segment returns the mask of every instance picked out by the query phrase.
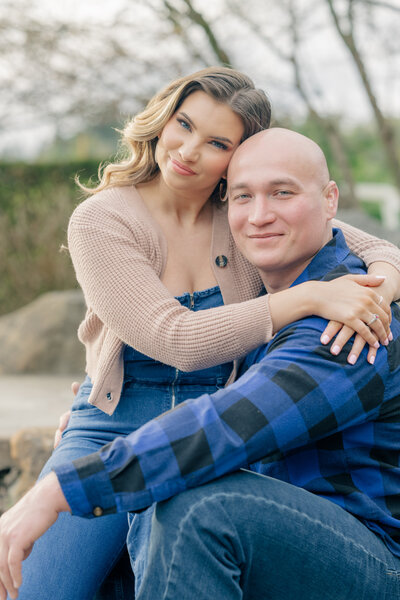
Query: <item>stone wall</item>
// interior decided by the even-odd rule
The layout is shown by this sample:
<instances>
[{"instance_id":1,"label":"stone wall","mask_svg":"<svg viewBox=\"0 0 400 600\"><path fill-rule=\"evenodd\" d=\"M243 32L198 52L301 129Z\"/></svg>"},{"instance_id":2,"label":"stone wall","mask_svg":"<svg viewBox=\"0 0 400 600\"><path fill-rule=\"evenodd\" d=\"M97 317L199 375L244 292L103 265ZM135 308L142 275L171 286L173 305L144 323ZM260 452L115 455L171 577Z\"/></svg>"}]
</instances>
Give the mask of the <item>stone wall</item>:
<instances>
[{"instance_id":1,"label":"stone wall","mask_svg":"<svg viewBox=\"0 0 400 600\"><path fill-rule=\"evenodd\" d=\"M54 428L27 428L19 431L8 439L0 439L0 514L15 503L25 492L33 486L44 464L52 452L54 436Z\"/></svg>"}]
</instances>

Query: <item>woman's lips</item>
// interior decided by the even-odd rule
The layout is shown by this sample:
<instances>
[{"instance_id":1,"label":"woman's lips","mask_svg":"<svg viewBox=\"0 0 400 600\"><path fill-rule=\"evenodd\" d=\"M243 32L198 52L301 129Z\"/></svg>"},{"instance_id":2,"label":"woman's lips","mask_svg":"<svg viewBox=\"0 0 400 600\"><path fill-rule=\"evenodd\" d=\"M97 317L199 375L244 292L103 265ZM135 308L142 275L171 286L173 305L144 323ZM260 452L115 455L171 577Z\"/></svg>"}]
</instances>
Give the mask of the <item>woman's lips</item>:
<instances>
[{"instance_id":1,"label":"woman's lips","mask_svg":"<svg viewBox=\"0 0 400 600\"><path fill-rule=\"evenodd\" d=\"M182 175L190 176L191 175L195 175L195 172L191 169L190 168L185 166L175 159L171 158L171 163L174 170L178 173Z\"/></svg>"}]
</instances>

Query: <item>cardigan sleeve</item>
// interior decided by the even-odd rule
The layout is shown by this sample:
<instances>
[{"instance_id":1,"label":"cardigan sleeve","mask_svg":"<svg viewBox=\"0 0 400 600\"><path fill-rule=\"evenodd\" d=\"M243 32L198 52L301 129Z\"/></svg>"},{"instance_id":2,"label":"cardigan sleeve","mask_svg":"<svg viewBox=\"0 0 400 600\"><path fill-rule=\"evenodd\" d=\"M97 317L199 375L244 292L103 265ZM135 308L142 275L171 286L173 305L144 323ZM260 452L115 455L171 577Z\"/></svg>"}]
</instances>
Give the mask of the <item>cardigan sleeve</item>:
<instances>
[{"instance_id":1,"label":"cardigan sleeve","mask_svg":"<svg viewBox=\"0 0 400 600\"><path fill-rule=\"evenodd\" d=\"M183 307L171 294L160 280L161 265L160 250L154 247L156 240L140 222L132 223L100 205L83 202L75 211L71 218L68 231L68 246L78 280L82 288L88 308L88 314L80 333L80 340L85 343L85 334L92 339L108 335L101 328L98 320L116 335L118 339L146 355L184 371L191 371L234 360L271 339L273 330L267 295L243 302L195 312Z\"/></svg>"},{"instance_id":2,"label":"cardigan sleeve","mask_svg":"<svg viewBox=\"0 0 400 600\"><path fill-rule=\"evenodd\" d=\"M347 244L352 252L358 255L368 267L374 262L380 261L389 263L400 272L400 249L388 241L378 238L344 222L335 219L333 222L333 227L339 227L343 232Z\"/></svg>"}]
</instances>

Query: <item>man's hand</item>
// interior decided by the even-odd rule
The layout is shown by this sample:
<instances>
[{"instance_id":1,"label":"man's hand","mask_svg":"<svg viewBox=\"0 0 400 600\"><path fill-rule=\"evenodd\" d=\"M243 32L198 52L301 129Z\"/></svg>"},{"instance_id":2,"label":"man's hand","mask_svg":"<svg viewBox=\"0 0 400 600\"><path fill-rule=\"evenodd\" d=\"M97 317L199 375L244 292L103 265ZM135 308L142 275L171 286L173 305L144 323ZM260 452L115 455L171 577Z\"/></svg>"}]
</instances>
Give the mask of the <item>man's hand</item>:
<instances>
[{"instance_id":1,"label":"man's hand","mask_svg":"<svg viewBox=\"0 0 400 600\"><path fill-rule=\"evenodd\" d=\"M55 473L50 473L33 487L15 506L2 515L0 519L0 600L6 600L7 592L12 600L18 597L18 589L22 583L22 561L28 557L36 540L56 521L60 512L70 510Z\"/></svg>"}]
</instances>

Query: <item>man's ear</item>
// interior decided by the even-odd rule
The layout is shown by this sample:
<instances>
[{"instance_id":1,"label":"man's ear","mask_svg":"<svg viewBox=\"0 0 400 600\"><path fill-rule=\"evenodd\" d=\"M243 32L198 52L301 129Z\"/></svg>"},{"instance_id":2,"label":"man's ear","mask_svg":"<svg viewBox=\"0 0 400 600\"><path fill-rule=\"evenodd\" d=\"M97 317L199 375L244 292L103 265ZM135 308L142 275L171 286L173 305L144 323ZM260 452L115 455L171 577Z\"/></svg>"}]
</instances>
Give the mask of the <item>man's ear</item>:
<instances>
[{"instance_id":1,"label":"man's ear","mask_svg":"<svg viewBox=\"0 0 400 600\"><path fill-rule=\"evenodd\" d=\"M337 212L339 195L339 190L337 185L332 179L327 185L324 191L324 196L325 196L328 219L331 219L335 217Z\"/></svg>"}]
</instances>

